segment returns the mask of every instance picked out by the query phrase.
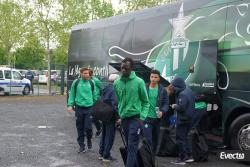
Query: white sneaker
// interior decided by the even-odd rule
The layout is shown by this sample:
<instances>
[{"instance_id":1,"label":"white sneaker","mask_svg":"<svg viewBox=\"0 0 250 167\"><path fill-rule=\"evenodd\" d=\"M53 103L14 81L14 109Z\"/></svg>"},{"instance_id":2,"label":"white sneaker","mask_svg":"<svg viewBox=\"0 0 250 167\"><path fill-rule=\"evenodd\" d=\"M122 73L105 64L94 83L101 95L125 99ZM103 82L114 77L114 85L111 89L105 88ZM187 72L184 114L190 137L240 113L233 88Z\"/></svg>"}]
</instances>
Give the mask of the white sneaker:
<instances>
[{"instance_id":1,"label":"white sneaker","mask_svg":"<svg viewBox=\"0 0 250 167\"><path fill-rule=\"evenodd\" d=\"M188 155L187 156L185 160L186 163L189 163L194 162L193 156L190 154Z\"/></svg>"},{"instance_id":2,"label":"white sneaker","mask_svg":"<svg viewBox=\"0 0 250 167\"><path fill-rule=\"evenodd\" d=\"M181 165L185 165L187 163L183 160L178 159L176 160L171 162L172 164Z\"/></svg>"},{"instance_id":3,"label":"white sneaker","mask_svg":"<svg viewBox=\"0 0 250 167\"><path fill-rule=\"evenodd\" d=\"M184 161L187 163L195 162L193 161L195 160L191 157L188 158Z\"/></svg>"}]
</instances>

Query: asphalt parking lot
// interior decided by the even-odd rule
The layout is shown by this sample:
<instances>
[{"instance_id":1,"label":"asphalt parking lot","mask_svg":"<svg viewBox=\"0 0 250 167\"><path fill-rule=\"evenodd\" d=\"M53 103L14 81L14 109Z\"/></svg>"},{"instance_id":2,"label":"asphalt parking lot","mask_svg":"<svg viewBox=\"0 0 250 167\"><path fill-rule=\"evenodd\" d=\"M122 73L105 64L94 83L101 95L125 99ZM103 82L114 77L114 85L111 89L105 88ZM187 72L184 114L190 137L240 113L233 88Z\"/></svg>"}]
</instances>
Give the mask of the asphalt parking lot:
<instances>
[{"instance_id":1,"label":"asphalt parking lot","mask_svg":"<svg viewBox=\"0 0 250 167\"><path fill-rule=\"evenodd\" d=\"M76 132L74 115L67 112L66 109L66 96L0 96L0 166L3 167L99 167L103 166L122 167L123 165L119 152L119 148L122 144L119 134L117 133L114 146L112 150L112 154L117 160L109 164L103 164L98 158L98 154L99 138L93 138L93 149L83 154L77 154L78 146L76 142ZM237 162L219 160L217 156L213 154L210 154L208 162L187 164L186 166L213 167L233 167L237 166L242 167L247 166ZM179 166L169 163L175 158L169 157L158 158L158 167L170 167Z\"/></svg>"}]
</instances>

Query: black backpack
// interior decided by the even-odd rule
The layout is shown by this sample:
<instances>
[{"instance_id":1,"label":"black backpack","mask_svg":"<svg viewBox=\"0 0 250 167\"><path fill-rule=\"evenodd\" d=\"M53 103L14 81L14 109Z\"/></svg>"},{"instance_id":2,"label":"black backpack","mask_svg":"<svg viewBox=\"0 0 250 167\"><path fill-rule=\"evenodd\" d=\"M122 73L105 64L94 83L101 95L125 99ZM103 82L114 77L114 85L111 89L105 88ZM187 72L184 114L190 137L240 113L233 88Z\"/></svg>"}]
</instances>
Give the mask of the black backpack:
<instances>
[{"instance_id":1,"label":"black backpack","mask_svg":"<svg viewBox=\"0 0 250 167\"><path fill-rule=\"evenodd\" d=\"M157 155L160 156L174 156L174 157L178 155L178 152L176 140L176 128L174 127L165 128L167 127L161 127L160 129L160 133L157 147L156 152Z\"/></svg>"},{"instance_id":2,"label":"black backpack","mask_svg":"<svg viewBox=\"0 0 250 167\"><path fill-rule=\"evenodd\" d=\"M139 167L156 167L155 158L154 154L151 147L148 143L146 139L147 138L142 138L139 143L139 146L137 156L137 162Z\"/></svg>"},{"instance_id":3,"label":"black backpack","mask_svg":"<svg viewBox=\"0 0 250 167\"><path fill-rule=\"evenodd\" d=\"M102 101L102 98L100 98L93 106L91 109L91 115L97 119L97 120L109 122L110 121L114 118L114 111L113 107L109 105Z\"/></svg>"},{"instance_id":4,"label":"black backpack","mask_svg":"<svg viewBox=\"0 0 250 167\"><path fill-rule=\"evenodd\" d=\"M191 131L193 132L191 134L192 144L192 154L195 162L203 162L208 160L208 147L205 136L204 134L197 132L199 131L195 129Z\"/></svg>"},{"instance_id":5,"label":"black backpack","mask_svg":"<svg viewBox=\"0 0 250 167\"><path fill-rule=\"evenodd\" d=\"M136 163L134 167L156 167L156 161L155 156L150 145L148 143L146 139L147 138L142 137L139 141L139 145L137 154L136 159L137 159ZM117 128L119 129L124 146L123 146L119 148L121 155L122 158L125 166L126 166L127 156L127 144L126 144L124 135L123 131L121 127Z\"/></svg>"}]
</instances>

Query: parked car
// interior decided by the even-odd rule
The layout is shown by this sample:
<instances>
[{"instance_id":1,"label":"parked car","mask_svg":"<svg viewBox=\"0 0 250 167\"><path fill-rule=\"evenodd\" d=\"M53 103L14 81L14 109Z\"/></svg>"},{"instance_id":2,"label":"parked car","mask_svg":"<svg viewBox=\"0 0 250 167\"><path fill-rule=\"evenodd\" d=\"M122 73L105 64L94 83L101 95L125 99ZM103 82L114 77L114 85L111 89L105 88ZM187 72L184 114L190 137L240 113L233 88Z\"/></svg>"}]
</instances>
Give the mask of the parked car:
<instances>
[{"instance_id":1,"label":"parked car","mask_svg":"<svg viewBox=\"0 0 250 167\"><path fill-rule=\"evenodd\" d=\"M34 78L34 83L38 83L40 71L38 70L30 70L33 72Z\"/></svg>"},{"instance_id":2,"label":"parked car","mask_svg":"<svg viewBox=\"0 0 250 167\"><path fill-rule=\"evenodd\" d=\"M23 93L21 94L26 95L30 94L30 90L31 84L29 80L23 77L19 71L19 70L11 68L5 67L0 67L0 92L2 92L6 95L12 94L16 94Z\"/></svg>"},{"instance_id":3,"label":"parked car","mask_svg":"<svg viewBox=\"0 0 250 167\"><path fill-rule=\"evenodd\" d=\"M39 77L38 82L43 84L47 84L48 80L48 70L42 70L40 74L39 73ZM51 70L51 84L53 85L57 83L58 78L60 75L60 70Z\"/></svg>"}]
</instances>

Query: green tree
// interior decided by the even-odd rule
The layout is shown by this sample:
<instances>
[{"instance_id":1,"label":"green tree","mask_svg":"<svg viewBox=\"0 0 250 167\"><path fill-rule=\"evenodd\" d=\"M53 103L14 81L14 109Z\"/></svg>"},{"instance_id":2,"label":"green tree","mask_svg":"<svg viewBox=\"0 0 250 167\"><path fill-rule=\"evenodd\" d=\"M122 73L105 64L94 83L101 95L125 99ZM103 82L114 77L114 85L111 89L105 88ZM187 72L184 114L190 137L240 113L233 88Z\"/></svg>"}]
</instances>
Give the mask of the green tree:
<instances>
[{"instance_id":1,"label":"green tree","mask_svg":"<svg viewBox=\"0 0 250 167\"><path fill-rule=\"evenodd\" d=\"M16 58L16 68L31 69L39 69L43 68L43 67L42 60L43 62L45 52L44 49L40 48L41 49L28 47L24 47L16 50L15 54L14 54Z\"/></svg>"},{"instance_id":2,"label":"green tree","mask_svg":"<svg viewBox=\"0 0 250 167\"><path fill-rule=\"evenodd\" d=\"M45 54L45 50L40 43L37 37L32 34L30 34L27 39L27 41L24 46L24 47L17 49L15 53L14 52L15 59L16 57L15 65L17 68L32 69L41 69L45 67L46 66L44 63Z\"/></svg>"},{"instance_id":3,"label":"green tree","mask_svg":"<svg viewBox=\"0 0 250 167\"><path fill-rule=\"evenodd\" d=\"M0 48L0 65L4 65L7 64L7 59L5 51L3 48Z\"/></svg>"},{"instance_id":4,"label":"green tree","mask_svg":"<svg viewBox=\"0 0 250 167\"><path fill-rule=\"evenodd\" d=\"M57 42L58 42L57 48L54 49L52 53L52 60L54 64L67 64L68 47L69 45L70 31L73 26L77 24L81 24L87 22L89 17L88 9L88 5L87 1L64 0L58 0L60 7L58 17L58 22L56 23L57 29L58 30L54 32L57 38Z\"/></svg>"},{"instance_id":5,"label":"green tree","mask_svg":"<svg viewBox=\"0 0 250 167\"><path fill-rule=\"evenodd\" d=\"M55 65L65 65L66 67L67 63L67 59L68 58L67 56L67 52L66 54L64 48L59 47L55 49L54 49L51 56L51 63Z\"/></svg>"},{"instance_id":6,"label":"green tree","mask_svg":"<svg viewBox=\"0 0 250 167\"><path fill-rule=\"evenodd\" d=\"M107 2L103 0L87 0L83 1L67 0L59 0L59 3L61 7L57 24L58 29L55 33L57 37L58 41L58 45L56 49L53 50L53 54L52 58L54 63L61 64L67 64L67 59L70 31L73 26L77 24L82 24L92 20L109 17L114 15L115 11L112 6L111 1Z\"/></svg>"},{"instance_id":7,"label":"green tree","mask_svg":"<svg viewBox=\"0 0 250 167\"><path fill-rule=\"evenodd\" d=\"M15 49L18 45L21 45L24 37L25 31L25 27L27 23L27 18L29 17L30 11L28 10L24 10L23 8L13 1L13 2L6 0L7 1L4 0L0 1L0 42L4 49L4 51L8 60L8 65L10 65L12 60L11 55L11 51Z\"/></svg>"},{"instance_id":8,"label":"green tree","mask_svg":"<svg viewBox=\"0 0 250 167\"><path fill-rule=\"evenodd\" d=\"M97 0L90 0L89 2L90 6L90 10L91 16L90 14L90 19L93 20L104 18L110 17L114 15L115 14L115 10L113 8L111 1Z\"/></svg>"},{"instance_id":9,"label":"green tree","mask_svg":"<svg viewBox=\"0 0 250 167\"><path fill-rule=\"evenodd\" d=\"M56 9L57 1L58 0L33 0L34 8L32 14L34 17L33 24L37 32L37 34L40 39L44 45L44 46L46 49L47 55L46 60L47 58L47 62L49 65L50 58L50 54L49 54L53 44L57 42L56 36L55 33L57 30L57 21L58 23L57 17L56 17L58 13Z\"/></svg>"},{"instance_id":10,"label":"green tree","mask_svg":"<svg viewBox=\"0 0 250 167\"><path fill-rule=\"evenodd\" d=\"M178 0L120 0L120 2L124 3L126 6L125 12L126 12L134 11L146 8L148 8L164 4L169 3L175 2Z\"/></svg>"}]
</instances>

